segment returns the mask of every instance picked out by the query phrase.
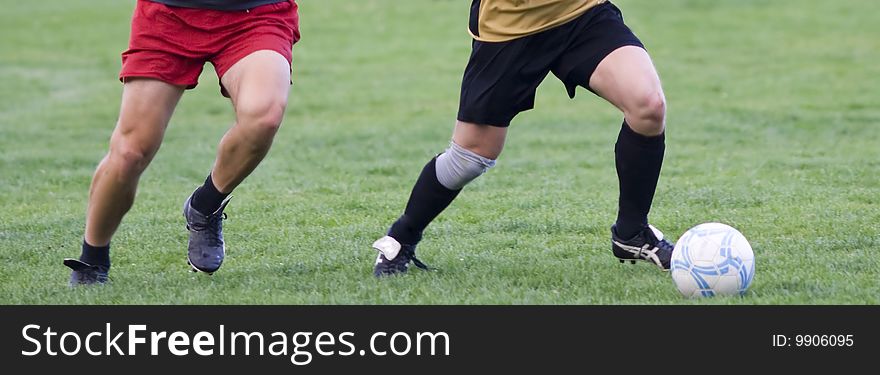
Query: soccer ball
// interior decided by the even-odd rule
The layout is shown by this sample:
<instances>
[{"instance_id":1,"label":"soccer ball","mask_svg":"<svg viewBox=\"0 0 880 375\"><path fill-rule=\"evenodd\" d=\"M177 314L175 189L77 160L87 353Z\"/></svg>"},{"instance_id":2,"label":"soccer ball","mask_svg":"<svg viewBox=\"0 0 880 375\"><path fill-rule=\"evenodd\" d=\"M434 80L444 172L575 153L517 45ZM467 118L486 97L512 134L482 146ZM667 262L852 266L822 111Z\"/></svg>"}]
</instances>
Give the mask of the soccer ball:
<instances>
[{"instance_id":1,"label":"soccer ball","mask_svg":"<svg viewBox=\"0 0 880 375\"><path fill-rule=\"evenodd\" d=\"M727 225L719 223L705 223L693 227L683 234L676 244L671 259L671 276L679 291L686 297L709 297L717 295L744 295L753 280L755 269L754 254L749 242L739 231Z\"/></svg>"}]
</instances>

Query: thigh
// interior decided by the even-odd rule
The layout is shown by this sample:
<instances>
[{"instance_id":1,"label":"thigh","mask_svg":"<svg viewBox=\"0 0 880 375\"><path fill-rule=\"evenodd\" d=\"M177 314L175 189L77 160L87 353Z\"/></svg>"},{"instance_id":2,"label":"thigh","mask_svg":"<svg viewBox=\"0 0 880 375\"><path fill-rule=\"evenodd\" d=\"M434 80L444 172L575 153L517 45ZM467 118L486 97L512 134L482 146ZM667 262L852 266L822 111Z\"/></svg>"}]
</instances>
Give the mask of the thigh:
<instances>
[{"instance_id":1,"label":"thigh","mask_svg":"<svg viewBox=\"0 0 880 375\"><path fill-rule=\"evenodd\" d=\"M123 89L122 102L118 122L111 138L111 149L123 149L150 156L158 150L168 124L176 106L183 93L185 87L180 85L173 85L159 80L140 78L126 82Z\"/></svg>"},{"instance_id":2,"label":"thigh","mask_svg":"<svg viewBox=\"0 0 880 375\"><path fill-rule=\"evenodd\" d=\"M259 6L247 12L243 12L227 15L226 28L222 40L225 47L216 54L211 60L219 77L221 77L221 93L225 96L232 96L231 88L227 86L227 81L235 81L242 75L241 70L250 71L249 65L264 64L267 59L255 59L251 55L263 55L267 50L283 57L287 77L286 84L290 85L290 73L292 61L292 47L300 39L298 9L297 4L292 0L288 0L277 3ZM276 58L270 58L268 63L270 67L281 66L280 61L275 62ZM244 70L241 65L242 60L246 60ZM255 74L247 72L248 79ZM273 68L271 74L278 73Z\"/></svg>"},{"instance_id":3,"label":"thigh","mask_svg":"<svg viewBox=\"0 0 880 375\"><path fill-rule=\"evenodd\" d=\"M565 84L570 97L574 98L576 86L582 86L604 97L608 94L609 79L606 75L607 70L617 68L608 63L608 57L617 54L618 50L630 51L639 50L644 54L644 47L642 43L624 22L621 11L614 5L610 3L605 3L592 9L578 21L577 29L572 42L565 52L553 66L553 72ZM643 80L645 76L630 77L637 81ZM623 74L633 73L628 71Z\"/></svg>"},{"instance_id":4,"label":"thigh","mask_svg":"<svg viewBox=\"0 0 880 375\"><path fill-rule=\"evenodd\" d=\"M268 112L276 112L286 106L290 87L290 66L287 59L276 51L262 50L254 52L235 63L221 78L222 84L229 94L238 116L259 116Z\"/></svg>"},{"instance_id":5,"label":"thigh","mask_svg":"<svg viewBox=\"0 0 880 375\"><path fill-rule=\"evenodd\" d=\"M644 104L645 99L654 95L662 95L662 89L660 80L655 68L647 52L641 48L627 45L614 51L601 61L590 79L590 87L599 95L626 113L636 110Z\"/></svg>"}]
</instances>

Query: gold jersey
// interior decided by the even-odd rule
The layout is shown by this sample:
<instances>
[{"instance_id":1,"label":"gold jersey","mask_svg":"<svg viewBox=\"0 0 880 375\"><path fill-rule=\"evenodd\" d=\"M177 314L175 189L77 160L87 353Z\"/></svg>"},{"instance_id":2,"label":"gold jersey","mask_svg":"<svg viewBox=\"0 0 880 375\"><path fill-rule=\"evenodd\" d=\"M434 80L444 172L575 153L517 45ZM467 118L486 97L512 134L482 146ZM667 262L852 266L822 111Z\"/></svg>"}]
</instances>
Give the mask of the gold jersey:
<instances>
[{"instance_id":1,"label":"gold jersey","mask_svg":"<svg viewBox=\"0 0 880 375\"><path fill-rule=\"evenodd\" d=\"M605 2L608 0L473 0L469 30L474 39L486 42L502 42L533 34L561 25L578 17L594 6Z\"/></svg>"}]
</instances>

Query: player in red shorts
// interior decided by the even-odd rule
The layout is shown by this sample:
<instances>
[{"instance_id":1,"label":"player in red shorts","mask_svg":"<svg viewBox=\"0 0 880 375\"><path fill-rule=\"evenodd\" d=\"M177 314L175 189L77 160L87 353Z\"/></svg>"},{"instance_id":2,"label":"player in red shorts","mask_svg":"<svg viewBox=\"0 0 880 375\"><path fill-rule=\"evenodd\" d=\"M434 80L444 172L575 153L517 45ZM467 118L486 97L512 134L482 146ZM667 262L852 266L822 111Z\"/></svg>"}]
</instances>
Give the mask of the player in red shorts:
<instances>
[{"instance_id":1,"label":"player in red shorts","mask_svg":"<svg viewBox=\"0 0 880 375\"><path fill-rule=\"evenodd\" d=\"M219 77L223 95L230 98L235 111L236 121L220 141L213 168L203 184L185 201L183 210L189 233L188 260L193 270L211 274L220 267L226 254L222 231L223 211L229 201L229 195L256 167L267 153L284 116L291 79L292 46L299 38L297 4L292 0L138 0L133 17L129 49L122 54L122 68L119 76L124 85L119 119L111 138L109 151L97 167L91 186L81 256L77 259L65 259L64 264L72 269L70 285L105 283L110 267L110 242L123 217L132 205L139 178L159 149L166 127L183 92L195 87L204 64L211 61Z\"/></svg>"}]
</instances>

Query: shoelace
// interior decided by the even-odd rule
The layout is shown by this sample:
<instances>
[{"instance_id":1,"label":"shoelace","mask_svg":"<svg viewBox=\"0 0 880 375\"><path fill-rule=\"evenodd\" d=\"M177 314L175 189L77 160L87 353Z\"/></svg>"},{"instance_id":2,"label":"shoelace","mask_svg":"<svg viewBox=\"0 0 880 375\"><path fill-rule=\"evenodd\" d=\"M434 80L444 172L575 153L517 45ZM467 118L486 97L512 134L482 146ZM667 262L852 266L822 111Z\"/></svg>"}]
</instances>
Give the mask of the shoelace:
<instances>
[{"instance_id":1,"label":"shoelace","mask_svg":"<svg viewBox=\"0 0 880 375\"><path fill-rule=\"evenodd\" d=\"M411 260L415 266L419 268L427 271L431 269L425 264L418 259L413 255L411 258Z\"/></svg>"},{"instance_id":2,"label":"shoelace","mask_svg":"<svg viewBox=\"0 0 880 375\"><path fill-rule=\"evenodd\" d=\"M431 269L424 263L418 259L415 255L415 251L410 249L402 249L407 259L407 264L410 260L417 268L427 271Z\"/></svg>"},{"instance_id":3,"label":"shoelace","mask_svg":"<svg viewBox=\"0 0 880 375\"><path fill-rule=\"evenodd\" d=\"M667 269L669 268L669 264L671 261L671 255L674 250L674 246L671 242L664 240L658 240L657 247L661 250L657 252L664 254L658 257L661 263L662 268Z\"/></svg>"},{"instance_id":4,"label":"shoelace","mask_svg":"<svg viewBox=\"0 0 880 375\"><path fill-rule=\"evenodd\" d=\"M227 215L225 212L219 215L211 215L207 217L207 221L204 225L194 224L187 224L186 226L187 230L194 231L203 231L215 226L219 222L227 219Z\"/></svg>"},{"instance_id":5,"label":"shoelace","mask_svg":"<svg viewBox=\"0 0 880 375\"><path fill-rule=\"evenodd\" d=\"M211 245L216 246L222 245L222 242L219 229L220 223L228 217L226 213L224 213L207 216L207 220L204 224L194 223L193 225L187 224L186 229L192 232L204 232L210 230L208 233L208 241Z\"/></svg>"},{"instance_id":6,"label":"shoelace","mask_svg":"<svg viewBox=\"0 0 880 375\"><path fill-rule=\"evenodd\" d=\"M415 256L415 252L409 248L402 248L401 251L395 259L389 262L392 266L400 270L404 269L408 263L412 262L416 267L427 271L432 269L421 261Z\"/></svg>"},{"instance_id":7,"label":"shoelace","mask_svg":"<svg viewBox=\"0 0 880 375\"><path fill-rule=\"evenodd\" d=\"M668 251L670 254L674 249L674 245L669 242L670 241L662 240L658 240L658 242L656 246L662 250Z\"/></svg>"}]
</instances>

